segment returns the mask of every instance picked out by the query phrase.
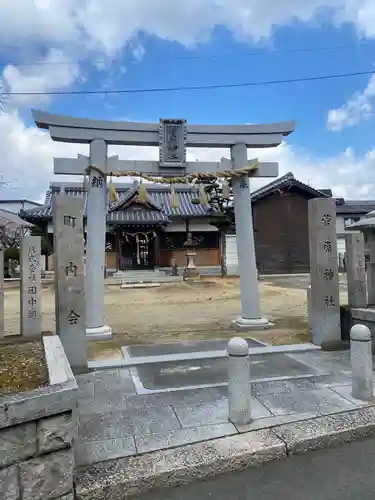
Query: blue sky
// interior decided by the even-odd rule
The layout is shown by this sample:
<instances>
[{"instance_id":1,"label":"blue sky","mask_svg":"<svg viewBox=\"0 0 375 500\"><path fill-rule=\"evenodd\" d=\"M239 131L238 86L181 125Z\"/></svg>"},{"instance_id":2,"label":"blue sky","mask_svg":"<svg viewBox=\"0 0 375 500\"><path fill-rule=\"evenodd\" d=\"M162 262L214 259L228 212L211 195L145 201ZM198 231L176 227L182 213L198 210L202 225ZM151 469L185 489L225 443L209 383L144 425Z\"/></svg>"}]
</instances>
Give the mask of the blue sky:
<instances>
[{"instance_id":1,"label":"blue sky","mask_svg":"<svg viewBox=\"0 0 375 500\"><path fill-rule=\"evenodd\" d=\"M29 34L18 18L8 17L14 29L5 24L4 43L0 43L0 58L4 63L2 81L5 91L59 91L105 89L157 88L278 80L374 70L375 31L359 15L359 3L368 10L369 21L374 11L370 0L359 0L357 12L354 0L314 0L318 10L309 9L300 1L281 0L291 12L268 14L253 1L235 0L229 13L237 18L216 24L206 12L207 5L217 3L217 10L224 9L222 0L194 0L191 8L176 1L170 20L163 12L168 12L168 0L161 0L146 20L141 5L146 6L147 0L111 1L118 13L107 19L105 10L93 17L91 29L87 10L84 26L73 24L79 13L72 0L61 1L37 0L41 6L35 14L32 0L20 0L29 10L28 24L35 25ZM46 133L34 129L29 107L41 108L54 113L115 120L158 121L160 117L184 117L191 123L230 124L274 122L294 119L297 123L296 130L277 151L264 153L279 162L281 175L290 170L303 181L333 188L339 194L355 198L375 198L375 184L370 178L374 163L374 120L372 116L372 101L375 89L362 99L361 94L371 82L371 75L337 79L226 89L90 96L60 96L40 100L31 96L11 99L0 121L9 137L2 147L8 150L0 165L5 179L13 171L16 176L9 193L38 198L52 176L52 156L74 156L86 148L52 143ZM0 6L0 19L10 15L13 3L6 0L4 6ZM23 176L29 162L38 176L28 179ZM47 15L51 26L39 28L40 16ZM342 7L335 18L325 5ZM44 61L45 65L21 66L16 63ZM126 13L130 22L122 24L117 18ZM145 151L136 150L133 157L141 158ZM335 120L327 120L331 111L336 109ZM102 0L92 0L92 4L103 7ZM250 15L247 3L256 5ZM56 61L72 61L72 64L55 64ZM105 60L104 67L99 67L97 60ZM23 16L21 9L15 15Z\"/></svg>"},{"instance_id":2,"label":"blue sky","mask_svg":"<svg viewBox=\"0 0 375 500\"><path fill-rule=\"evenodd\" d=\"M163 40L143 33L141 38L145 51L144 56L139 61L126 51L114 63L109 73L88 67L86 83L71 88L85 90L110 88L114 89L159 88L279 80L371 70L374 60L375 40L358 39L351 25L338 29L330 24L315 27L297 22L294 26L277 29L273 38L262 43L241 43L233 39L232 33L222 27L216 28L211 40L189 50L180 44ZM373 143L373 121L369 121L359 128L344 130L340 133L333 133L327 130L326 123L329 109L338 107L352 94L368 83L368 75L310 82L302 82L227 89L95 96L64 96L56 98L47 108L53 112L78 116L125 120L158 121L160 117L183 117L192 123L228 124L273 122L292 119L297 121L296 131L290 139L290 143L302 148L312 149L317 155L331 155L342 150L348 143L359 152L365 152ZM301 52L292 52L299 49L316 49L332 47L332 49ZM126 73L120 70L126 66Z\"/></svg>"}]
</instances>

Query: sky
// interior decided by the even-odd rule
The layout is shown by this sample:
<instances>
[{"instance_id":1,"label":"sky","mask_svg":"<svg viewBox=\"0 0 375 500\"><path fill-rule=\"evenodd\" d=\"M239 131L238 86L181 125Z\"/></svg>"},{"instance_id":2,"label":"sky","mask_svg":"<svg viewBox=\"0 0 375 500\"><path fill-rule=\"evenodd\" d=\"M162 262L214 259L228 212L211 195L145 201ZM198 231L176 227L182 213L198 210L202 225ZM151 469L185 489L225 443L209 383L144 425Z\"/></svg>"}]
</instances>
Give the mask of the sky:
<instances>
[{"instance_id":1,"label":"sky","mask_svg":"<svg viewBox=\"0 0 375 500\"><path fill-rule=\"evenodd\" d=\"M0 113L0 154L1 198L42 201L50 180L68 181L68 177L53 176L53 157L76 157L78 153L88 154L88 145L55 143L47 132L36 128L31 115L31 108L80 117L114 120L158 122L160 118L184 118L191 124L230 124L263 123L296 120L296 130L277 148L248 151L249 158L279 162L280 176L291 171L298 180L318 188L332 188L334 195L352 199L375 199L375 74L375 5L374 0L58 0L0 0L0 84L3 95L3 109ZM350 77L216 89L100 95L14 95L20 93L94 90L167 88L289 80L358 72L369 73ZM122 159L158 159L157 148L109 146L109 154L119 154ZM188 160L216 160L229 155L229 150L188 149ZM253 189L265 183L269 180L252 180Z\"/></svg>"}]
</instances>

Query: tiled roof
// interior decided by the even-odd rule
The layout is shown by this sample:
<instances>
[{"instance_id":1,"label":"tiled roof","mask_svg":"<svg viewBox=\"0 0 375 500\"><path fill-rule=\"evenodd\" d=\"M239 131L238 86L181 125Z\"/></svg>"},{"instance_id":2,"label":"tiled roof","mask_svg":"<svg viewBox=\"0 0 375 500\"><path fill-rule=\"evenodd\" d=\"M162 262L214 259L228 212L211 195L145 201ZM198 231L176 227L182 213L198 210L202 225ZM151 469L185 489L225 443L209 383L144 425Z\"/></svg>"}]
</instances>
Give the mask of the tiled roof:
<instances>
[{"instance_id":1,"label":"tiled roof","mask_svg":"<svg viewBox=\"0 0 375 500\"><path fill-rule=\"evenodd\" d=\"M297 180L291 172L290 172L279 178L260 188L252 193L252 200L253 202L257 201L270 194L280 189L284 189L290 187L296 187L308 193L313 197L327 197L327 194L317 190Z\"/></svg>"},{"instance_id":2,"label":"tiled roof","mask_svg":"<svg viewBox=\"0 0 375 500\"><path fill-rule=\"evenodd\" d=\"M155 210L150 210L140 209L138 210L114 211L108 213L107 218L107 223L116 223L118 224L123 223L148 224L163 223L167 223L171 221L163 212Z\"/></svg>"},{"instance_id":3,"label":"tiled roof","mask_svg":"<svg viewBox=\"0 0 375 500\"><path fill-rule=\"evenodd\" d=\"M346 200L343 205L338 205L336 209L337 214L353 214L364 215L373 210L375 210L375 201L371 200Z\"/></svg>"},{"instance_id":4,"label":"tiled roof","mask_svg":"<svg viewBox=\"0 0 375 500\"><path fill-rule=\"evenodd\" d=\"M110 205L107 217L107 222L126 223L144 223L169 222L171 217L204 217L208 215L209 208L191 202L199 196L198 190L190 186L182 185L175 185L174 188L179 200L179 208L173 208L171 201L171 190L170 186L145 183L146 189L152 203L149 209L134 210L130 209L121 210L121 206L134 194L134 185L124 184L115 184L118 200L115 204ZM52 198L63 189L68 196L76 196L83 197L85 201L82 215L86 216L87 208L87 194L80 183L62 183L58 185L57 184L52 184L46 194L44 205L36 208L24 210L19 213L24 220L43 219L51 220L52 216Z\"/></svg>"},{"instance_id":5,"label":"tiled roof","mask_svg":"<svg viewBox=\"0 0 375 500\"><path fill-rule=\"evenodd\" d=\"M333 195L332 190L330 189L319 189L317 190L329 197L332 197Z\"/></svg>"},{"instance_id":6,"label":"tiled roof","mask_svg":"<svg viewBox=\"0 0 375 500\"><path fill-rule=\"evenodd\" d=\"M347 225L347 229L354 229L365 230L371 228L372 230L375 226L375 210L373 210L369 212L357 222L348 226Z\"/></svg>"},{"instance_id":7,"label":"tiled roof","mask_svg":"<svg viewBox=\"0 0 375 500\"><path fill-rule=\"evenodd\" d=\"M136 201L136 198L139 194L139 187L140 186L136 185L131 188L124 194L120 195L119 199L115 202L110 205L109 210L110 212L114 211L125 210L132 204ZM146 208L150 209L151 208L157 211L162 211L162 207L158 205L156 201L151 197L147 190L147 200L144 204Z\"/></svg>"}]
</instances>

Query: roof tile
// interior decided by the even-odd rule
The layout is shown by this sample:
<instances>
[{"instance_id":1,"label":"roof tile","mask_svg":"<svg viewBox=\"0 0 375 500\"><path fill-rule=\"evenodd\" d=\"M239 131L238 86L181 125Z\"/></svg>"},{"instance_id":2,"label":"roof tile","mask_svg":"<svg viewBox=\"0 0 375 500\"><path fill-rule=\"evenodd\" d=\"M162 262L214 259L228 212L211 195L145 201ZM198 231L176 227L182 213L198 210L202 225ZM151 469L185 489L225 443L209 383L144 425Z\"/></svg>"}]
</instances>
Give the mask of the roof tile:
<instances>
[{"instance_id":1,"label":"roof tile","mask_svg":"<svg viewBox=\"0 0 375 500\"><path fill-rule=\"evenodd\" d=\"M171 198L171 190L170 186L151 184L146 184L147 191L153 206L152 209L128 210L121 210L121 205L129 199L133 195L135 190L134 186L120 187L115 186L119 201L114 204L110 205L107 217L107 222L127 223L136 222L140 223L163 222L169 222L169 218L178 216L187 217L203 217L208 215L209 208L198 204L192 203L192 200L198 197L199 193L196 188L183 185L174 186L177 195L179 200L179 208L173 208ZM44 205L36 208L21 211L20 215L27 220L34 218L45 218L50 219L52 216L52 198L60 192L60 189L52 185L46 194ZM82 187L70 186L67 184L62 188L68 196L75 196L84 197L85 201L82 215L86 216L87 210L87 193Z\"/></svg>"}]
</instances>

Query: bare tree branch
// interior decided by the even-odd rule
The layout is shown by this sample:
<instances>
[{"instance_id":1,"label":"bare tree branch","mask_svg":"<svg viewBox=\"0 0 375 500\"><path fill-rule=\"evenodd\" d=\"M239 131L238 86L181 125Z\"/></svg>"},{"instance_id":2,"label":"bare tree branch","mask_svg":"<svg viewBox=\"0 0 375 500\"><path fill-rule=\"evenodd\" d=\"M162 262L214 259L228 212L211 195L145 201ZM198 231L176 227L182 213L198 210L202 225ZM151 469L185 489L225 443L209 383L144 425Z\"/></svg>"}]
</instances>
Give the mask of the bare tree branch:
<instances>
[{"instance_id":1,"label":"bare tree branch","mask_svg":"<svg viewBox=\"0 0 375 500\"><path fill-rule=\"evenodd\" d=\"M17 226L11 221L4 223L0 223L0 246L2 249L13 248L19 248L21 242L21 238L26 234L29 229L29 226Z\"/></svg>"}]
</instances>

